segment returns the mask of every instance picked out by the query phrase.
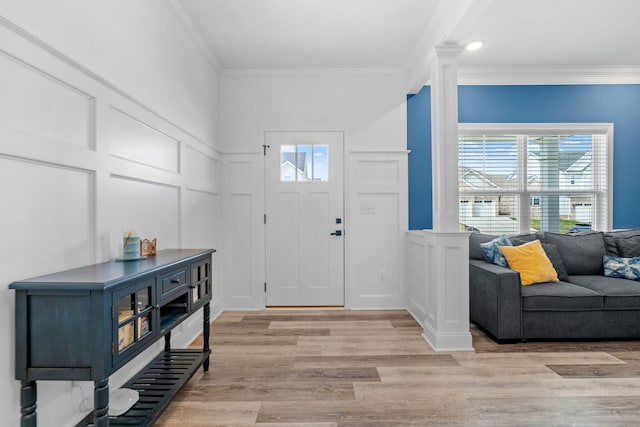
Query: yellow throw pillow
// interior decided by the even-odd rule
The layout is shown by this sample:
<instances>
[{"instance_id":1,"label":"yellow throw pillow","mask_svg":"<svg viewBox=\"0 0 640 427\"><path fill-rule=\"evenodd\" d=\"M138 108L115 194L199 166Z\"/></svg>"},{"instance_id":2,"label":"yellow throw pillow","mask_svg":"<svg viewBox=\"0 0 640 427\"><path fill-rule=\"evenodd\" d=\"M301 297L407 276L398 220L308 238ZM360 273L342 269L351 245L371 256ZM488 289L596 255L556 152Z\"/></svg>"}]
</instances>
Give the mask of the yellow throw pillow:
<instances>
[{"instance_id":1,"label":"yellow throw pillow","mask_svg":"<svg viewBox=\"0 0 640 427\"><path fill-rule=\"evenodd\" d=\"M556 271L543 249L539 239L519 246L498 246L508 263L510 268L519 272L522 285L529 285L537 283L554 282L559 281Z\"/></svg>"}]
</instances>

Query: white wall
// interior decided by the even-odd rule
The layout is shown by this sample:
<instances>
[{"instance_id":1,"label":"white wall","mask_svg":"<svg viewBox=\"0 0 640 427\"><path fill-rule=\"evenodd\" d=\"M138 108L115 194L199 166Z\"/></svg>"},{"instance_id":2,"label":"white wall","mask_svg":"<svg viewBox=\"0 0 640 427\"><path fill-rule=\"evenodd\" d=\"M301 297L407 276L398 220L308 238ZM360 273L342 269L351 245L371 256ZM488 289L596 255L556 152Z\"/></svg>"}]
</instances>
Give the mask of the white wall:
<instances>
[{"instance_id":1,"label":"white wall","mask_svg":"<svg viewBox=\"0 0 640 427\"><path fill-rule=\"evenodd\" d=\"M227 249L220 259L225 266L223 281L224 308L264 308L264 163L262 151L265 131L309 131L328 130L345 132L345 153L346 307L351 308L395 308L404 306L402 287L403 274L404 232L407 228L406 87L404 73L392 71L308 71L283 70L279 71L246 71L224 72L221 79L220 145L223 156L223 200L224 244ZM380 271L384 271L384 282L380 282Z\"/></svg>"},{"instance_id":2,"label":"white wall","mask_svg":"<svg viewBox=\"0 0 640 427\"><path fill-rule=\"evenodd\" d=\"M220 156L214 147L217 123L218 79L215 69L199 53L165 3L150 0L131 2L122 0L98 1L69 0L57 2L24 0L0 4L0 186L0 224L2 228L0 250L0 341L6 344L0 347L0 425L19 425L19 382L14 379L14 294L6 288L14 280L115 258L124 227L136 228L143 236L158 237L158 249L173 247L212 247L220 249ZM38 425L44 427L72 426L84 415L78 410L82 388L88 397L92 393L92 383L38 382ZM162 348L160 343L111 377L111 387L120 385ZM173 336L174 345L184 346L201 331L201 314L177 328ZM219 270L215 270L212 316L220 312ZM214 256L215 267L221 264Z\"/></svg>"}]
</instances>

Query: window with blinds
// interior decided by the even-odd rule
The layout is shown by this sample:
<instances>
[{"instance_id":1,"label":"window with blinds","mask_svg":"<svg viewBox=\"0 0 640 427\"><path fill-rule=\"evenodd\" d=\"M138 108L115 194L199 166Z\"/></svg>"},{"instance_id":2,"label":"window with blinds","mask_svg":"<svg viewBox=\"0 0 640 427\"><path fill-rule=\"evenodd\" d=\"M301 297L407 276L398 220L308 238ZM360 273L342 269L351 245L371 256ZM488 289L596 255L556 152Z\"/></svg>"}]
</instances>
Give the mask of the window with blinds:
<instances>
[{"instance_id":1,"label":"window with blinds","mask_svg":"<svg viewBox=\"0 0 640 427\"><path fill-rule=\"evenodd\" d=\"M610 204L609 195L610 182L609 164L612 130L610 125L584 125L583 130L573 125L564 129L555 125L522 128L494 125L489 129L479 128L487 125L461 125L459 133L459 219L461 229L492 234L506 234L539 231L570 232L609 229Z\"/></svg>"}]
</instances>

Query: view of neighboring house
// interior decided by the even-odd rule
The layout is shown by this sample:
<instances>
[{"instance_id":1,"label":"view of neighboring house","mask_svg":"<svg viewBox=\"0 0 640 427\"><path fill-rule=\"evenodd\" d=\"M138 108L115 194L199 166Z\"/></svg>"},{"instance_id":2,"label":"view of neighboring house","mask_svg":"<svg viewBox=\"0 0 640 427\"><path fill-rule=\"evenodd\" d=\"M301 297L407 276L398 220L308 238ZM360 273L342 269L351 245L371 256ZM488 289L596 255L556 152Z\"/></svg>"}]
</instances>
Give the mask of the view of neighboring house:
<instances>
[{"instance_id":1,"label":"view of neighboring house","mask_svg":"<svg viewBox=\"0 0 640 427\"><path fill-rule=\"evenodd\" d=\"M283 152L281 155L281 181L309 181L308 170L305 152Z\"/></svg>"}]
</instances>

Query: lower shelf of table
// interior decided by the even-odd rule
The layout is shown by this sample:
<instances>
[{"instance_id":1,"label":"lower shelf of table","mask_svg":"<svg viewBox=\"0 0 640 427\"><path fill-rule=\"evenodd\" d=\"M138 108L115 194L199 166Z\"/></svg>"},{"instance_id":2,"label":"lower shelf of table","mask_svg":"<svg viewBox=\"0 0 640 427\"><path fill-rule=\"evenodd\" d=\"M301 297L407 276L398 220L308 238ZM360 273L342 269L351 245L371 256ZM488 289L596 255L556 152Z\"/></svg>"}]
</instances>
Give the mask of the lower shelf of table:
<instances>
[{"instance_id":1,"label":"lower shelf of table","mask_svg":"<svg viewBox=\"0 0 640 427\"><path fill-rule=\"evenodd\" d=\"M183 385L187 382L210 355L210 351L194 350L173 350L162 353L158 356L122 387L137 390L139 394L139 400L129 411L117 417L109 417L109 423L110 427L133 427L151 426L160 416ZM89 414L86 418L76 425L76 427L88 427L93 426L93 414Z\"/></svg>"}]
</instances>

